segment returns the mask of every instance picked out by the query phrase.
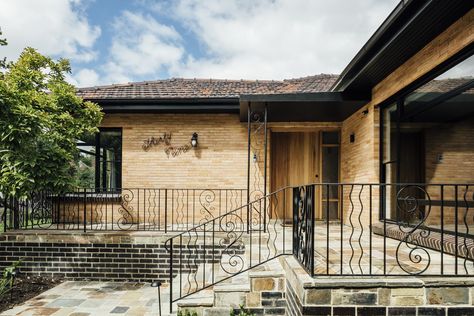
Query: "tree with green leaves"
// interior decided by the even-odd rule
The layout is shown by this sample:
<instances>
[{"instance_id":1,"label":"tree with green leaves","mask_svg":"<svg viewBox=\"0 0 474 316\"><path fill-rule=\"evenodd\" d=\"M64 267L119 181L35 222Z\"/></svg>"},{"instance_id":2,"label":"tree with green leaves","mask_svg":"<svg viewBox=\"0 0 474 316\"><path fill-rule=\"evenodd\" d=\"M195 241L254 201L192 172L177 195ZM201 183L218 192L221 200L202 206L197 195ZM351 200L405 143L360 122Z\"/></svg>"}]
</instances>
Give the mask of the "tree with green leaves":
<instances>
[{"instance_id":1,"label":"tree with green leaves","mask_svg":"<svg viewBox=\"0 0 474 316\"><path fill-rule=\"evenodd\" d=\"M1 38L2 34L3 34L0 28L0 46L6 46L7 44L7 40L5 38ZM0 69L6 67L6 57L2 59L0 59ZM2 75L0 72L0 79Z\"/></svg>"},{"instance_id":2,"label":"tree with green leaves","mask_svg":"<svg viewBox=\"0 0 474 316\"><path fill-rule=\"evenodd\" d=\"M65 81L65 74L70 72L69 62L63 58L57 61L42 55L32 48L26 48L15 63L2 62L0 73L0 191L5 196L21 198L27 196L32 192L45 190L53 192L58 192L69 189L74 185L77 164L75 163L79 156L76 141L85 135L97 132L102 118L102 113L99 106L90 102L86 102L76 95L76 88ZM4 39L1 45L7 44Z\"/></svg>"}]
</instances>

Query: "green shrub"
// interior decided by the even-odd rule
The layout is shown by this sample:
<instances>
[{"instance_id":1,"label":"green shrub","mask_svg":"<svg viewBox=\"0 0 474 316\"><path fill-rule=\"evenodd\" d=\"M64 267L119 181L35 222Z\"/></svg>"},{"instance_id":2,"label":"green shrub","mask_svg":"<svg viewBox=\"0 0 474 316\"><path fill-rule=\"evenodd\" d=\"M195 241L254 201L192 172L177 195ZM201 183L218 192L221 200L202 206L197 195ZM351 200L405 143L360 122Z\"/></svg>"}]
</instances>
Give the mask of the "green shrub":
<instances>
[{"instance_id":1,"label":"green shrub","mask_svg":"<svg viewBox=\"0 0 474 316\"><path fill-rule=\"evenodd\" d=\"M1 297L10 291L14 285L15 273L17 269L20 265L22 261L16 261L10 266L4 269L2 276L0 280L0 297Z\"/></svg>"},{"instance_id":2,"label":"green shrub","mask_svg":"<svg viewBox=\"0 0 474 316\"><path fill-rule=\"evenodd\" d=\"M197 316L197 312L195 311L190 311L187 309L186 308L183 312L183 310L179 310L177 314L177 316Z\"/></svg>"},{"instance_id":3,"label":"green shrub","mask_svg":"<svg viewBox=\"0 0 474 316\"><path fill-rule=\"evenodd\" d=\"M240 309L238 314L237 315L233 309L230 312L230 316L255 316L255 314L254 314L249 311L245 309L243 305L240 305Z\"/></svg>"}]
</instances>

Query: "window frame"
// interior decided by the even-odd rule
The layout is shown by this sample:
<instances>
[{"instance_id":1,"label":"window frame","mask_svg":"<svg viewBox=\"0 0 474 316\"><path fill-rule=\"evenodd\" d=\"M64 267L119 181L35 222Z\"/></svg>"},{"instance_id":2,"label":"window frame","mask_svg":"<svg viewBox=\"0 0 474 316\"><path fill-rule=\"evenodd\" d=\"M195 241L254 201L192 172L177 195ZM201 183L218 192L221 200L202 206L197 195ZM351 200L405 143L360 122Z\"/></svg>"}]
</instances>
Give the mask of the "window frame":
<instances>
[{"instance_id":1,"label":"window frame","mask_svg":"<svg viewBox=\"0 0 474 316\"><path fill-rule=\"evenodd\" d=\"M400 120L403 114L405 99L408 95L437 77L451 69L474 55L474 43L473 43L435 67L424 75L414 81L384 101L374 107L380 109L378 114L379 118L379 182L382 186L380 192L379 207L379 220L386 220L386 185L386 171L385 166L390 163L394 163L398 164L400 160L400 147L399 136L397 136L396 143L397 152L395 161L384 162L384 141L385 135L384 131L385 125L384 113L386 109L395 104L397 105L396 116L397 134L400 134ZM462 92L455 94L453 90L445 93L451 97L454 97ZM400 178L399 171L400 169L397 165L396 178L398 183Z\"/></svg>"},{"instance_id":2,"label":"window frame","mask_svg":"<svg viewBox=\"0 0 474 316\"><path fill-rule=\"evenodd\" d=\"M94 144L78 144L77 146L81 152L81 147L86 146L90 146L95 148L94 158L95 158L94 182L95 186L94 190L102 192L113 192L120 191L122 186L122 160L123 138L123 129L120 127L99 127L99 132L94 135ZM106 167L107 160L101 161L101 155L100 151L101 147L101 134L104 132L119 132L120 136L120 151L118 154L118 158L116 162L118 171L117 179L117 183L116 187L110 188L107 187Z\"/></svg>"}]
</instances>

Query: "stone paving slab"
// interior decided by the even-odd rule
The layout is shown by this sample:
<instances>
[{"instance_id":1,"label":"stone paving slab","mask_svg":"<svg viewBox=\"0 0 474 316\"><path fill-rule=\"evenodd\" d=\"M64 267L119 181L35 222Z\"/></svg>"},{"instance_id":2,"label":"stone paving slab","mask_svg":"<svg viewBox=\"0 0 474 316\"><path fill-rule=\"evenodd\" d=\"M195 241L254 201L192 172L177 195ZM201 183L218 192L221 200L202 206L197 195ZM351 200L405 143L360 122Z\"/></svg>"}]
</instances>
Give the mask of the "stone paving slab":
<instances>
[{"instance_id":1,"label":"stone paving slab","mask_svg":"<svg viewBox=\"0 0 474 316\"><path fill-rule=\"evenodd\" d=\"M24 316L97 316L105 315L144 316L158 315L158 301L157 288L152 288L149 284L137 283L70 281L61 284L37 296L22 304L4 312L0 315L5 316L19 315ZM167 285L162 285L161 290L162 316L166 316L169 312L169 304L168 306L169 294Z\"/></svg>"}]
</instances>

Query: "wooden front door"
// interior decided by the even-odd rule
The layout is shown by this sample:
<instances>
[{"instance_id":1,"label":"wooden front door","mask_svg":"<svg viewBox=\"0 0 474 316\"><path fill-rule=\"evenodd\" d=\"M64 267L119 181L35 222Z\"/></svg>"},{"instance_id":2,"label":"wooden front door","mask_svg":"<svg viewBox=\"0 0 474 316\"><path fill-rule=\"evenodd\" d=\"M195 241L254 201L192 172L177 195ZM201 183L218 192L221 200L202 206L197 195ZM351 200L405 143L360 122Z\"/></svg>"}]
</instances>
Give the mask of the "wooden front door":
<instances>
[{"instance_id":1,"label":"wooden front door","mask_svg":"<svg viewBox=\"0 0 474 316\"><path fill-rule=\"evenodd\" d=\"M271 134L271 193L286 186L294 186L320 182L319 164L320 150L319 132L275 132ZM286 190L286 196L278 195L278 204L276 207L278 218L283 219L283 218L290 219L292 215L292 195L291 190Z\"/></svg>"}]
</instances>

